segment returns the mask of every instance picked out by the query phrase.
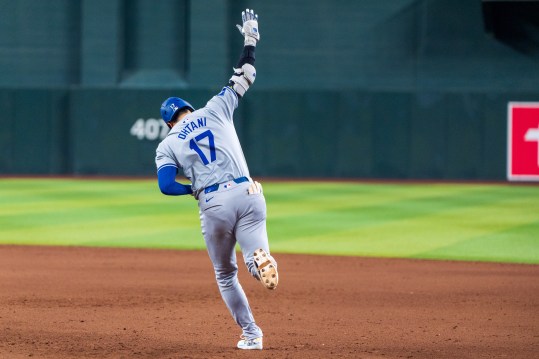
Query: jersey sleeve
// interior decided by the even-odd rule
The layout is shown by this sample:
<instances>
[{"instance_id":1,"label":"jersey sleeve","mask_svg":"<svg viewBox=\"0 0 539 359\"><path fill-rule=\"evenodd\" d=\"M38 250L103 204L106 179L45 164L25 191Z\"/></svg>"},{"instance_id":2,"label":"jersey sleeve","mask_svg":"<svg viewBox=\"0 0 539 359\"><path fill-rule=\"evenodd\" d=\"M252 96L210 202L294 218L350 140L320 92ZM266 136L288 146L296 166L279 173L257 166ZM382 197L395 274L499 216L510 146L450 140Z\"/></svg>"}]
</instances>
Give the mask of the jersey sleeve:
<instances>
[{"instance_id":1,"label":"jersey sleeve","mask_svg":"<svg viewBox=\"0 0 539 359\"><path fill-rule=\"evenodd\" d=\"M226 86L221 90L222 91L207 102L206 108L211 111L216 112L219 118L223 118L231 122L233 121L233 111L237 108L238 104L238 96L234 90L228 86Z\"/></svg>"},{"instance_id":2,"label":"jersey sleeve","mask_svg":"<svg viewBox=\"0 0 539 359\"><path fill-rule=\"evenodd\" d=\"M173 156L170 155L164 142L161 142L156 150L156 155L155 160L157 169L157 173L161 169L165 167L173 167L177 169L179 168L178 163L174 160Z\"/></svg>"}]
</instances>

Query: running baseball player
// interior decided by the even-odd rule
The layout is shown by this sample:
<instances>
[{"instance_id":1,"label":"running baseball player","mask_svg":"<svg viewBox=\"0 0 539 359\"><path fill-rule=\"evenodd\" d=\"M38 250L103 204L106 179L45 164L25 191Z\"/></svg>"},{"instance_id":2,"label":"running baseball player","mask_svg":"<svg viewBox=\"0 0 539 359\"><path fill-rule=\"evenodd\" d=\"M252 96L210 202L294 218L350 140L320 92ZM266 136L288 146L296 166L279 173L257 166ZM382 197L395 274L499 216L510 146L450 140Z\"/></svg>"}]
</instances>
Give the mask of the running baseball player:
<instances>
[{"instance_id":1,"label":"running baseball player","mask_svg":"<svg viewBox=\"0 0 539 359\"><path fill-rule=\"evenodd\" d=\"M158 183L162 193L168 195L181 195L192 194L198 201L202 233L213 265L218 286L222 297L233 317L242 330L241 340L236 344L239 349L263 349L262 331L256 324L247 299L237 277L238 270L235 249L236 241L240 246L244 261L250 273L270 290L276 289L278 282L277 264L270 254L266 226L266 205L261 185L250 178L249 172L233 122L233 113L242 97L255 81L255 49L260 37L258 30L258 17L253 10L248 9L242 13L243 26L236 25L244 37L244 47L238 63L228 84L201 109L196 110L187 102L177 97L171 97L164 101L161 107L162 118L170 129L168 136L160 143L156 151L156 160ZM192 184L181 184L175 180L180 168Z\"/></svg>"}]
</instances>

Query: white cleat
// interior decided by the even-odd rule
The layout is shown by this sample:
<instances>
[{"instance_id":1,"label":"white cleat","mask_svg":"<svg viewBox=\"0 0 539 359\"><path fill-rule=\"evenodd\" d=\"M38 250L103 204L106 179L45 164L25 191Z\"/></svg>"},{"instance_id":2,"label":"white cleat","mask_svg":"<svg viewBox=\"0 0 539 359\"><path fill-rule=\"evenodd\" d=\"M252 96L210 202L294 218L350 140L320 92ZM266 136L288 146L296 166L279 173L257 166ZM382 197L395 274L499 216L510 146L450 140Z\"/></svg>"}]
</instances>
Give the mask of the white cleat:
<instances>
[{"instance_id":1,"label":"white cleat","mask_svg":"<svg viewBox=\"0 0 539 359\"><path fill-rule=\"evenodd\" d=\"M273 258L262 249L257 249L254 253L254 261L260 281L266 288L272 290L276 289L278 283L278 279L277 264Z\"/></svg>"},{"instance_id":2,"label":"white cleat","mask_svg":"<svg viewBox=\"0 0 539 359\"><path fill-rule=\"evenodd\" d=\"M262 350L263 348L263 342L262 337L251 339L246 339L245 337L241 336L241 340L237 342L237 348L247 350Z\"/></svg>"}]
</instances>

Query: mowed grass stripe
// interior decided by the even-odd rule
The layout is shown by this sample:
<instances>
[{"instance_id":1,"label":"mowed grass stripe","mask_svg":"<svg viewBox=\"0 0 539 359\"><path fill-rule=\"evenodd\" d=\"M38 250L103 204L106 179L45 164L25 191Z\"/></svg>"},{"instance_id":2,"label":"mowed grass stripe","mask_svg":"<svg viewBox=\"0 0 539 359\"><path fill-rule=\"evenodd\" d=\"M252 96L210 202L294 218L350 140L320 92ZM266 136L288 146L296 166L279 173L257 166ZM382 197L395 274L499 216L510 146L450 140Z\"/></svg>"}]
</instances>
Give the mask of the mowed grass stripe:
<instances>
[{"instance_id":1,"label":"mowed grass stripe","mask_svg":"<svg viewBox=\"0 0 539 359\"><path fill-rule=\"evenodd\" d=\"M494 192L483 189L475 193L466 188L456 191L452 188L447 189L439 187L433 189L424 188L419 197L410 196L407 190L407 197L396 196L392 202L384 199L382 203L376 204L376 195L363 195L359 197L353 197L352 201L343 201L336 198L329 204L311 202L304 210L295 206L289 206L288 214L284 217L270 202L271 214L269 219L274 225L275 233L279 236L303 236L320 235L337 230L344 231L351 229L355 230L375 226L383 226L396 221L406 221L419 220L424 216L430 216L438 212L457 211L475 206L481 206L492 202L497 203L503 200L503 196L497 196ZM294 233L289 232L289 228L294 228ZM295 214L291 214L292 208L295 208Z\"/></svg>"},{"instance_id":2,"label":"mowed grass stripe","mask_svg":"<svg viewBox=\"0 0 539 359\"><path fill-rule=\"evenodd\" d=\"M460 185L423 186L420 198L408 198L362 208L361 204L329 212L322 209L315 215L304 213L284 219L275 219L269 227L276 230L272 231L273 247L286 252L294 252L299 243L309 242L305 251L310 253L347 254L398 257L511 261L539 263L539 232L535 226L525 226L538 220L537 187L484 186ZM497 239L499 232L510 233L512 228L520 228L524 225L528 230L518 230L518 242L506 235L497 248L489 247L488 238ZM406 189L415 187L406 184ZM295 228L291 232L285 228Z\"/></svg>"},{"instance_id":3,"label":"mowed grass stripe","mask_svg":"<svg viewBox=\"0 0 539 359\"><path fill-rule=\"evenodd\" d=\"M535 263L539 262L538 253L537 228L531 227L528 232L519 231L517 241L506 236L504 243L507 249L489 247L488 238L496 238L500 232L506 232L515 228L520 228L534 220L534 216L530 213L525 216L504 215L501 212L492 217L488 207L483 206L479 208L454 209L429 215L414 216L393 218L388 215L382 218L353 225L348 223L343 231L335 228L334 222L329 222L326 226L320 218L316 227L308 237L303 237L302 227L297 229L298 233L291 233L273 236L272 239L278 238L279 244L274 246L283 251L293 252L298 243L310 242L305 251L312 253L323 251L329 254L347 254L389 257L433 258L446 259L465 259L488 260L495 257L497 261L515 261L515 248L525 246L526 250L519 250L521 262ZM485 239L480 247L474 248L467 242L474 243L477 237ZM485 217L478 218L474 213L479 209ZM450 255L442 248L451 248ZM499 221L495 219L500 217L504 219ZM328 246L329 241L333 246ZM462 250L457 249L462 245Z\"/></svg>"},{"instance_id":4,"label":"mowed grass stripe","mask_svg":"<svg viewBox=\"0 0 539 359\"><path fill-rule=\"evenodd\" d=\"M539 263L539 187L533 186L452 184L402 184L318 182L268 182L264 184L268 208L268 230L273 251L281 252L451 259L482 260ZM120 181L65 179L2 179L0 183L0 243L77 245L100 246L172 248L205 248L200 231L197 203L190 197L168 197L160 194L154 180Z\"/></svg>"},{"instance_id":5,"label":"mowed grass stripe","mask_svg":"<svg viewBox=\"0 0 539 359\"><path fill-rule=\"evenodd\" d=\"M451 244L445 245L432 250L416 254L415 258L442 259L452 259L457 258L463 260L473 260L528 263L533 264L539 263L539 253L537 236L539 232L539 221L534 222L508 228L507 229L485 235L471 238ZM488 247L488 251L484 250Z\"/></svg>"},{"instance_id":6,"label":"mowed grass stripe","mask_svg":"<svg viewBox=\"0 0 539 359\"><path fill-rule=\"evenodd\" d=\"M179 202L161 195L153 181L114 181L53 179L0 180L0 243L69 245L155 247L177 247L180 240L180 246L188 248L203 248L204 244L199 241L195 246L191 243L182 243L182 236L192 243L196 236L199 240L200 230L196 203L193 199Z\"/></svg>"}]
</instances>

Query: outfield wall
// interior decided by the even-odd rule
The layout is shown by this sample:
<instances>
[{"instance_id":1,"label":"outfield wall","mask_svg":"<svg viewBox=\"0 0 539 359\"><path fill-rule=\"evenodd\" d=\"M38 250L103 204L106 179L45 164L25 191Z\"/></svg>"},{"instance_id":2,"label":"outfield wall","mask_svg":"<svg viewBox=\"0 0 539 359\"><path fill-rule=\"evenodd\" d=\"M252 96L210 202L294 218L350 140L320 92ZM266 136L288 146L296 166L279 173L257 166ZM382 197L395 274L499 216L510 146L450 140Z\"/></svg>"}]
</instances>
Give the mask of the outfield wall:
<instances>
[{"instance_id":1,"label":"outfield wall","mask_svg":"<svg viewBox=\"0 0 539 359\"><path fill-rule=\"evenodd\" d=\"M261 176L456 179L503 179L505 175L506 151L506 102L516 97L523 100L534 99L534 93L434 93L351 91L289 91L253 90L242 102L236 113L236 126L253 175ZM160 139L166 132L161 124L158 108L161 99L173 94L187 95L197 108L215 93L207 90L142 90L130 89L18 90L0 90L0 102L2 106L0 144L3 155L0 159L2 173L36 174L125 175L153 175L155 149ZM40 108L37 121L29 122L37 114L27 105L28 101Z\"/></svg>"},{"instance_id":2,"label":"outfield wall","mask_svg":"<svg viewBox=\"0 0 539 359\"><path fill-rule=\"evenodd\" d=\"M481 0L366 0L270 2L209 0L201 1L177 0L53 0L45 2L0 0L0 127L0 174L71 174L152 175L154 151L160 137L159 106L163 99L173 95L182 96L199 108L227 82L242 45L234 25L242 9L253 6L261 15L262 41L257 51L257 82L236 111L236 124L253 176L461 179L505 179L507 102L512 101L539 101L539 46L521 41L515 47L494 37L486 28ZM538 27L528 26L531 35Z\"/></svg>"}]
</instances>

